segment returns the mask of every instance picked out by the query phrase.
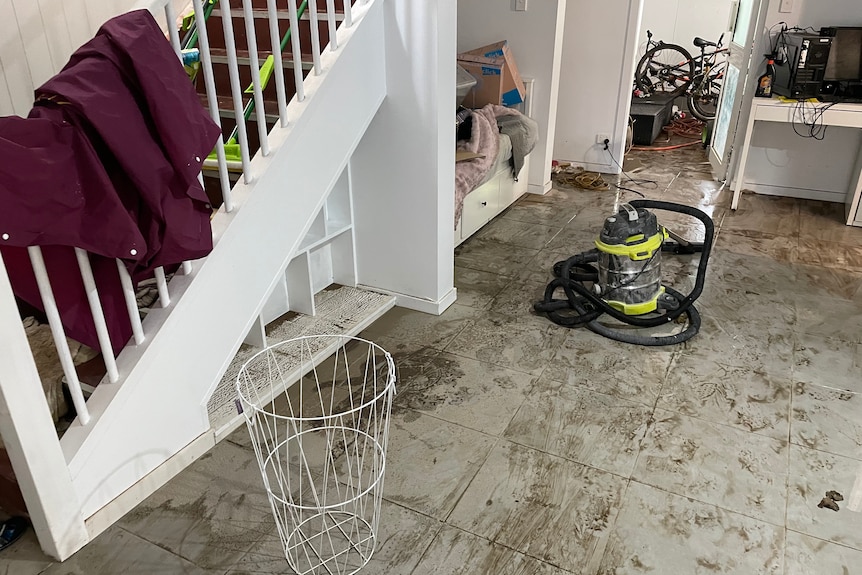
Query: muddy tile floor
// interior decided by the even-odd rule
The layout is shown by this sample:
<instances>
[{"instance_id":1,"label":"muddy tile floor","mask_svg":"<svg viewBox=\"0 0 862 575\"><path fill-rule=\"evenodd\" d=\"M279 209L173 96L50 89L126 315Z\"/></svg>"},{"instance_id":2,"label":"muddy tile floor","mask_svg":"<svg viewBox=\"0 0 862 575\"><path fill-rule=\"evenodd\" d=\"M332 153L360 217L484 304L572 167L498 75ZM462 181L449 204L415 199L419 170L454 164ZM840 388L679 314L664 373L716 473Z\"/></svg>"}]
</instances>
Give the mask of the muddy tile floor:
<instances>
[{"instance_id":1,"label":"muddy tile floor","mask_svg":"<svg viewBox=\"0 0 862 575\"><path fill-rule=\"evenodd\" d=\"M458 302L438 318L396 308L363 334L392 352L399 369L378 551L363 574L635 575L639 574L840 575L862 573L862 230L842 226L843 205L745 194L738 211L729 211L730 193L712 180L699 148L667 153L643 152L628 156L637 182L623 184L650 197L696 205L712 214L719 234L699 307L704 318L701 334L682 346L648 349L616 343L586 331L562 329L530 311L549 279L552 263L588 248L613 203L614 192L557 187L544 197L526 196L455 251ZM255 463L241 428L65 564L51 564L40 553L32 535L0 555L0 572L14 574L288 574ZM692 287L696 260L670 256L663 262L666 282L684 291ZM698 226L677 216L661 221L692 240L703 234ZM838 511L818 506L826 491L842 493Z\"/></svg>"}]
</instances>

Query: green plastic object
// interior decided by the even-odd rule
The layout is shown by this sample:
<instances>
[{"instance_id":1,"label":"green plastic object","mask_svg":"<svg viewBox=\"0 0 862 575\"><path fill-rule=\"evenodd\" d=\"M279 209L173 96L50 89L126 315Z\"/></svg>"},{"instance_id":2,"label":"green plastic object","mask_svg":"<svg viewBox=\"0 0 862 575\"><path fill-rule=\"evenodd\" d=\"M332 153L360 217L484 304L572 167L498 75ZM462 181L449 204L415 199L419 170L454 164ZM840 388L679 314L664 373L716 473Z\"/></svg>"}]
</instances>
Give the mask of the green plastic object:
<instances>
[{"instance_id":1,"label":"green plastic object","mask_svg":"<svg viewBox=\"0 0 862 575\"><path fill-rule=\"evenodd\" d=\"M274 71L274 56L269 54L259 71L261 85L261 89L265 89ZM253 83L246 88L244 92L249 94L253 93Z\"/></svg>"}]
</instances>

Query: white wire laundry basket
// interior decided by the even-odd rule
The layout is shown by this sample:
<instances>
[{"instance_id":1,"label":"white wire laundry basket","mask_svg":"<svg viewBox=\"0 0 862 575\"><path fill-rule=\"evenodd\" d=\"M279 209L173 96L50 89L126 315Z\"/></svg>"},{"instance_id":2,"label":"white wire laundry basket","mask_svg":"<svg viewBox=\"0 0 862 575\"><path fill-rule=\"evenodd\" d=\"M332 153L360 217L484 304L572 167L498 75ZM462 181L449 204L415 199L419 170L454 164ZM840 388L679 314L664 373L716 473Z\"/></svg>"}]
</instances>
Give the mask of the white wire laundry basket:
<instances>
[{"instance_id":1,"label":"white wire laundry basket","mask_svg":"<svg viewBox=\"0 0 862 575\"><path fill-rule=\"evenodd\" d=\"M288 564L299 575L345 575L357 573L371 559L377 539L384 479L389 420L395 388L395 366L390 354L372 342L348 336L322 335L299 337L268 347L251 358L242 366L237 378L237 390Z\"/></svg>"}]
</instances>

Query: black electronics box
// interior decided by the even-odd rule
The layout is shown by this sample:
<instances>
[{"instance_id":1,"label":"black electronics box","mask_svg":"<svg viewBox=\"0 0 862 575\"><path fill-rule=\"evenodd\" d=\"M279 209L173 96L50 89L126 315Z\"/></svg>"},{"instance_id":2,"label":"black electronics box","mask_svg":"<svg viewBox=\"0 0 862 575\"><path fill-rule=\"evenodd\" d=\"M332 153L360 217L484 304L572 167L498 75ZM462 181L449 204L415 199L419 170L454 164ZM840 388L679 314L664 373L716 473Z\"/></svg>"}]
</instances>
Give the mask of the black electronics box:
<instances>
[{"instance_id":1,"label":"black electronics box","mask_svg":"<svg viewBox=\"0 0 862 575\"><path fill-rule=\"evenodd\" d=\"M647 98L633 98L630 109L630 114L633 121L633 144L638 145L649 146L655 141L665 125L669 124L672 118L674 97L659 93Z\"/></svg>"},{"instance_id":2,"label":"black electronics box","mask_svg":"<svg viewBox=\"0 0 862 575\"><path fill-rule=\"evenodd\" d=\"M794 32L782 34L778 52L780 63L776 62L776 73L773 85L773 92L779 95L796 99L802 99L818 97L824 79L829 58L830 49L833 39L815 34Z\"/></svg>"}]
</instances>

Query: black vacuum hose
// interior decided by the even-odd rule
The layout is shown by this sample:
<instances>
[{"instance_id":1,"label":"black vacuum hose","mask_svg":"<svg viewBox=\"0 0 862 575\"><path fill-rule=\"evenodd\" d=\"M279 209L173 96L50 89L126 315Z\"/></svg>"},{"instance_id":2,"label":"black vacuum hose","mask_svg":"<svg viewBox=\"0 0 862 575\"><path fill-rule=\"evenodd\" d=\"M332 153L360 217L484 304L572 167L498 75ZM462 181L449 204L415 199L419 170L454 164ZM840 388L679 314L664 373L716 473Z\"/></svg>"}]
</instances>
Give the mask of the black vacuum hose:
<instances>
[{"instance_id":1,"label":"black vacuum hose","mask_svg":"<svg viewBox=\"0 0 862 575\"><path fill-rule=\"evenodd\" d=\"M714 223L708 215L699 209L679 204L655 200L642 199L631 201L630 205L635 208L649 208L681 213L694 217L705 225L705 236L694 288L686 296L666 286L665 291L679 303L672 309L668 309L663 313L646 317L627 315L613 307L586 286L583 282L598 282L598 272L589 264L598 260L598 249L593 249L576 255L554 265L555 279L548 284L542 301L533 305L536 311L546 314L551 321L565 327L575 327L586 325L591 331L618 341L639 345L650 346L672 345L686 341L698 333L701 322L700 316L693 303L702 294L708 262L714 239ZM657 327L672 322L685 315L688 325L686 329L676 334L665 336L645 336L609 327L597 321L605 313L620 321L641 328ZM563 289L567 299L554 299L553 294L559 288Z\"/></svg>"}]
</instances>

